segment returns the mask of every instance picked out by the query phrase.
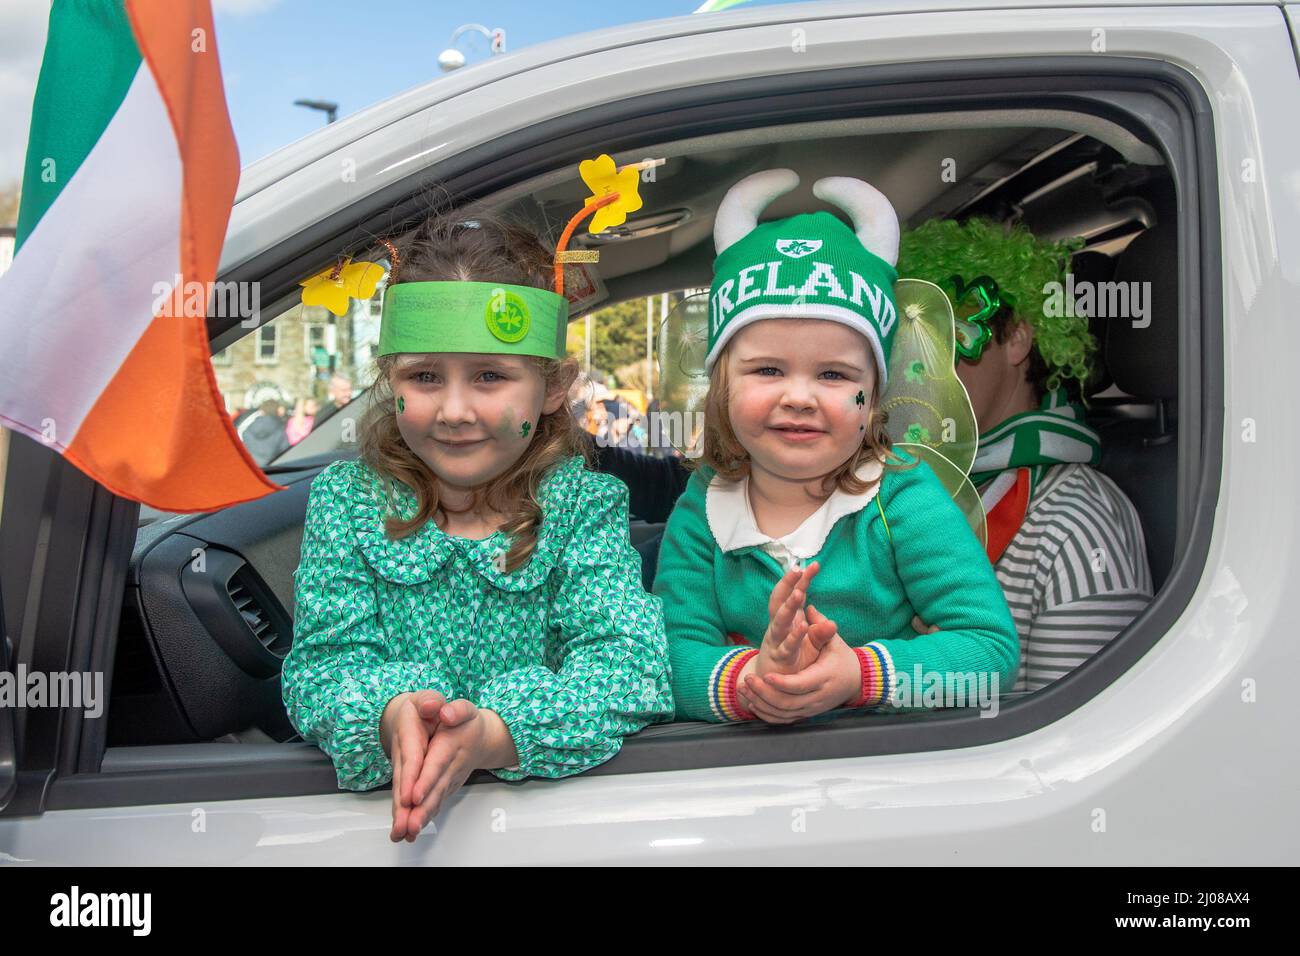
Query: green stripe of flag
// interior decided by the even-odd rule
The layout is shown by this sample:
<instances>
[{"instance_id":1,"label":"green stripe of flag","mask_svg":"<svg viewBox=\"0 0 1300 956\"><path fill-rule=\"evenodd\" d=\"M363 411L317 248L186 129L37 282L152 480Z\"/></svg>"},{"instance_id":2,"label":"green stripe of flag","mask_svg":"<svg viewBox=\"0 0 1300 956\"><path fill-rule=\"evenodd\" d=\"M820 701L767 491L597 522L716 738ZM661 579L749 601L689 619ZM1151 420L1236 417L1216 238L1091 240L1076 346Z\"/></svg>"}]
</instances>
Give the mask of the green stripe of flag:
<instances>
[{"instance_id":1,"label":"green stripe of flag","mask_svg":"<svg viewBox=\"0 0 1300 956\"><path fill-rule=\"evenodd\" d=\"M14 248L19 248L88 155L121 104L142 62L122 0L54 0L50 16L48 36L35 95Z\"/></svg>"}]
</instances>

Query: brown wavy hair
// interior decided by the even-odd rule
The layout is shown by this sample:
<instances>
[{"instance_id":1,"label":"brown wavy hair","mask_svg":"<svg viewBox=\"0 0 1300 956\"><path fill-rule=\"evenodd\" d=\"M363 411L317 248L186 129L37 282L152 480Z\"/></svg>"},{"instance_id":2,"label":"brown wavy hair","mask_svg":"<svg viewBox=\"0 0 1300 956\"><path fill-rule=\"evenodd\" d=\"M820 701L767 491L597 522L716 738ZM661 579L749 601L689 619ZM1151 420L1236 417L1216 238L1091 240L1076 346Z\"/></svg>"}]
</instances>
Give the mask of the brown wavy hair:
<instances>
[{"instance_id":1,"label":"brown wavy hair","mask_svg":"<svg viewBox=\"0 0 1300 956\"><path fill-rule=\"evenodd\" d=\"M730 343L722 350L713 366L705 401L702 451L699 458L686 460L685 466L692 469L706 464L725 480L738 481L750 474L750 456L736 436L730 424L731 379L727 359L731 347ZM862 494L879 481L867 482L857 477L856 472L861 465L878 458L893 468L915 467L916 462L905 464L892 452L893 444L886 430L888 413L879 408L880 379L877 375L867 406L867 418L862 443L852 455L822 479L822 493L828 496L837 488L851 494Z\"/></svg>"},{"instance_id":2,"label":"brown wavy hair","mask_svg":"<svg viewBox=\"0 0 1300 956\"><path fill-rule=\"evenodd\" d=\"M492 214L476 214L471 218L450 211L433 213L412 231L391 240L381 240L390 260L388 286L413 281L476 281L523 285L546 289L553 288L553 253L531 229ZM504 564L509 572L530 560L544 516L537 494L546 475L575 454L590 464L589 448L566 399L557 412L541 414L532 442L512 468L474 491L471 508L485 506L508 516L500 528L513 539ZM414 491L419 505L413 517L404 520L394 514L385 518L385 531L390 539L401 539L420 530L441 511L438 480L426 463L407 446L398 429L391 375L402 356L394 354L376 359L376 376L360 426L360 457L376 474L400 481ZM528 356L543 376L547 391L568 390L579 370L573 358L557 360Z\"/></svg>"}]
</instances>

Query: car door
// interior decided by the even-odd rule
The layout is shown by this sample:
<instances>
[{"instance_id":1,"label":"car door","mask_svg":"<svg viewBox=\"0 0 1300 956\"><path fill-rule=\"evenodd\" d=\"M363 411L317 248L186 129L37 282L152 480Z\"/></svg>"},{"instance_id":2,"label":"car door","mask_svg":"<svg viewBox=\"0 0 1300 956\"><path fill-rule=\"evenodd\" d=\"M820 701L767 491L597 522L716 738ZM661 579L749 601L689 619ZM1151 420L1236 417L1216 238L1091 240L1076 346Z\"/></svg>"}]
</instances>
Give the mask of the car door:
<instances>
[{"instance_id":1,"label":"car door","mask_svg":"<svg viewBox=\"0 0 1300 956\"><path fill-rule=\"evenodd\" d=\"M167 753L106 754L102 728L71 710L19 713L17 789L0 819L0 847L9 863L272 863L967 862L1280 860L1296 848L1281 796L1297 784L1293 765L1268 771L1276 798L1231 784L1268 763L1298 714L1286 694L1243 707L1241 681L1296 665L1278 605L1300 534L1279 535L1265 555L1244 528L1267 512L1274 527L1300 531L1282 476L1300 463L1294 437L1274 439L1275 470L1251 469L1248 446L1225 440L1225 399L1259 417L1281 403L1277 385L1249 371L1278 340L1285 291L1297 291L1277 264L1300 251L1294 223L1283 225L1271 184L1300 174L1291 109L1298 81L1287 28L1278 8L1041 6L926 12L901 4L863 16L834 5L740 11L708 19L644 24L536 48L517 60L381 109L271 158L247 174L223 259L223 278L261 282L271 311L352 236L416 208L418 174L447 184L457 197L484 197L603 151L648 152L695 137L869 117L905 135L907 116L1004 109L1058 111L1125 128L1163 154L1179 181L1181 367L1178 559L1160 596L1114 646L1061 685L983 720L971 714L849 718L826 727L665 725L630 741L606 767L572 779L511 784L483 778L463 788L415 845L388 843L390 793L335 793L329 763L311 748L180 746ZM110 671L136 512L46 450L23 440L11 453L3 529L5 595L16 660L34 668ZM1268 182L1237 175L1246 157L1270 168ZM213 326L213 351L232 342L239 330Z\"/></svg>"}]
</instances>

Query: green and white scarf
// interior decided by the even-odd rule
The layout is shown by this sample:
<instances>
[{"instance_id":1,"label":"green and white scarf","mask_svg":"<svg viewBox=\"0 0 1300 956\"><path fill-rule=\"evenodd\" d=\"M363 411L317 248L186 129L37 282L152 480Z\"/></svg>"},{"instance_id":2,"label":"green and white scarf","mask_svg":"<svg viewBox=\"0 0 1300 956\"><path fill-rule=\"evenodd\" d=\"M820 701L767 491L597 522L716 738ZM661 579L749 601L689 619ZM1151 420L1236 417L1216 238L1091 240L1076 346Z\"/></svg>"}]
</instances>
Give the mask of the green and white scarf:
<instances>
[{"instance_id":1,"label":"green and white scarf","mask_svg":"<svg viewBox=\"0 0 1300 956\"><path fill-rule=\"evenodd\" d=\"M1095 465L1100 461L1100 435L1084 421L1084 409L1080 404L1068 402L1064 389L1057 389L1044 397L1039 410L1013 415L979 437L979 447L969 478L978 487L1006 470L1024 467L1031 469L1031 495L1047 468L1053 465L1074 462Z\"/></svg>"}]
</instances>

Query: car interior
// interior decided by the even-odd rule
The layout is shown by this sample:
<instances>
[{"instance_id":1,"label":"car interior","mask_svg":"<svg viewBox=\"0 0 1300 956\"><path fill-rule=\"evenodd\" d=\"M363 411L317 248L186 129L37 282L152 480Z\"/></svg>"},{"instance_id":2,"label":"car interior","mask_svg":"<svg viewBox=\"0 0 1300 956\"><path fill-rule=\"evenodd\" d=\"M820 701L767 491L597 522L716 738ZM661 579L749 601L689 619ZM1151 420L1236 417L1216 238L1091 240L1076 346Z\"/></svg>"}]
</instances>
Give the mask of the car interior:
<instances>
[{"instance_id":1,"label":"car interior","mask_svg":"<svg viewBox=\"0 0 1300 956\"><path fill-rule=\"evenodd\" d=\"M811 184L821 176L850 175L867 180L889 196L904 228L933 217L986 216L1024 221L1036 234L1052 238L1083 236L1088 244L1072 263L1076 280L1150 282L1151 322L1144 328L1100 314L1089 319L1100 347L1097 372L1087 395L1089 421L1104 435L1101 468L1130 497L1141 516L1155 588L1163 585L1174 558L1177 485L1178 306L1175 187L1159 152L1126 129L1100 117L1056 111L1009 110L866 118L749 129L662 143L615 155L620 164L646 158L665 159L642 189L644 207L597 244L607 298L596 306L709 285L713 255L712 228L715 211L727 188L749 173L772 167L794 168L802 185L767 209L765 220L830 207L811 197ZM298 748L306 759L326 759L294 733L281 702L278 669L292 642L295 572L311 480L331 461L357 454L339 434L346 415L337 413L266 469L286 490L203 516L143 512L130 567L112 679L105 768L136 766L175 743L216 742ZM587 194L573 167L567 165L492 194L465 208L491 208L530 223L553 242ZM645 557L645 583L653 581L653 542L663 527L632 516L630 535ZM641 733L671 737L681 725L658 725Z\"/></svg>"}]
</instances>

